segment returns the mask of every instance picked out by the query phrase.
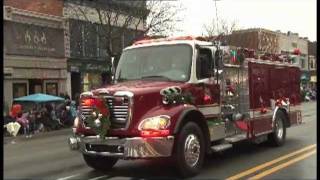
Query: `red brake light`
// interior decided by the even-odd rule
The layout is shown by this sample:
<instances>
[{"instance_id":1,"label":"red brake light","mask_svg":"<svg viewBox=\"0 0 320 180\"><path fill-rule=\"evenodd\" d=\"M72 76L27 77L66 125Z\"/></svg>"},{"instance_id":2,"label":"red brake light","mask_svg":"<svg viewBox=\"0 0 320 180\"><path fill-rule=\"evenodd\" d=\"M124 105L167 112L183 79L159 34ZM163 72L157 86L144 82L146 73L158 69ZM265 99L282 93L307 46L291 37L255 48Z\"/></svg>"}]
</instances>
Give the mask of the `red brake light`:
<instances>
[{"instance_id":1,"label":"red brake light","mask_svg":"<svg viewBox=\"0 0 320 180\"><path fill-rule=\"evenodd\" d=\"M159 137L168 136L169 134L169 130L144 130L140 132L140 135L143 137Z\"/></svg>"}]
</instances>

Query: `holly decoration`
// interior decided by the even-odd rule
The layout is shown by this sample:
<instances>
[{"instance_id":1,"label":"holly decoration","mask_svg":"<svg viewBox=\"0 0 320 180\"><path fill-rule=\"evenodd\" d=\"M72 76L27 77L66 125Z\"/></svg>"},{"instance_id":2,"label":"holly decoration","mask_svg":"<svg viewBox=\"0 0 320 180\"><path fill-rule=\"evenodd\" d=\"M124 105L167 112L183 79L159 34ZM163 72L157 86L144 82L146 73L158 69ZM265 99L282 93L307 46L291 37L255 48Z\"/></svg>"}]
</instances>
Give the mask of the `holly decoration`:
<instances>
[{"instance_id":1,"label":"holly decoration","mask_svg":"<svg viewBox=\"0 0 320 180\"><path fill-rule=\"evenodd\" d=\"M170 87L163 89L160 93L163 97L163 103L166 104L193 104L194 102L194 98L190 92L182 93L181 94L181 89L178 87Z\"/></svg>"},{"instance_id":2,"label":"holly decoration","mask_svg":"<svg viewBox=\"0 0 320 180\"><path fill-rule=\"evenodd\" d=\"M169 105L170 104L192 104L194 102L194 98L192 97L190 93L185 93L183 94L172 94L168 95L165 97Z\"/></svg>"},{"instance_id":3,"label":"holly decoration","mask_svg":"<svg viewBox=\"0 0 320 180\"><path fill-rule=\"evenodd\" d=\"M87 117L86 121L91 129L93 129L100 138L104 139L109 130L111 125L110 118L110 114L108 106L104 98L100 97L99 98L89 99L85 99L85 105L90 106L93 108L93 111L91 116Z\"/></svg>"}]
</instances>

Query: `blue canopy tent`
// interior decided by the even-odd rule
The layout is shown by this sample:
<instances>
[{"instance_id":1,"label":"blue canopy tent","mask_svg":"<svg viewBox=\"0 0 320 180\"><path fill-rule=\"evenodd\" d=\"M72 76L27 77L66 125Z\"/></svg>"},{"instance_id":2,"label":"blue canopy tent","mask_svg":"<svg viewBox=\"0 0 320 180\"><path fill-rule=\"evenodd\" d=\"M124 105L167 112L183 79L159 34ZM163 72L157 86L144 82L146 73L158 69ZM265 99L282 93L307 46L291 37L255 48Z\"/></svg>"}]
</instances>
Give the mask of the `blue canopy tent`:
<instances>
[{"instance_id":1,"label":"blue canopy tent","mask_svg":"<svg viewBox=\"0 0 320 180\"><path fill-rule=\"evenodd\" d=\"M59 101L63 101L66 99L59 97L46 94L38 93L36 94L34 94L30 95L17 98L14 99L14 102L34 102L39 103L50 102Z\"/></svg>"}]
</instances>

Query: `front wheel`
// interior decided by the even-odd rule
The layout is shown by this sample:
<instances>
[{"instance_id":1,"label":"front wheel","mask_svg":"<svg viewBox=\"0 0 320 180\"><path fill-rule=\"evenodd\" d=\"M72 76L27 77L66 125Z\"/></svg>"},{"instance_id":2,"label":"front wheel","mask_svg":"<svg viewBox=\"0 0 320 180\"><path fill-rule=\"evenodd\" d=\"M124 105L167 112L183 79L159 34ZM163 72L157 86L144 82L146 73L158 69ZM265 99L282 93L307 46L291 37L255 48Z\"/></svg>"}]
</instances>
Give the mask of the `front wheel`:
<instances>
[{"instance_id":1,"label":"front wheel","mask_svg":"<svg viewBox=\"0 0 320 180\"><path fill-rule=\"evenodd\" d=\"M272 144L270 145L277 146L282 146L285 142L286 137L286 133L285 120L286 118L283 112L279 111L280 112L277 112L274 124L274 129L272 133L268 135L268 141Z\"/></svg>"},{"instance_id":2,"label":"front wheel","mask_svg":"<svg viewBox=\"0 0 320 180\"><path fill-rule=\"evenodd\" d=\"M202 167L204 159L205 151L205 143L203 134L200 128L196 123L192 122L189 122L183 126L177 137L177 140L175 144L174 155L175 162L178 169L180 173L183 177L190 177L195 175L199 173Z\"/></svg>"},{"instance_id":3,"label":"front wheel","mask_svg":"<svg viewBox=\"0 0 320 180\"><path fill-rule=\"evenodd\" d=\"M115 165L118 160L118 158L109 157L99 156L95 156L83 154L83 157L87 165L94 169L101 171L104 171L109 170Z\"/></svg>"}]
</instances>

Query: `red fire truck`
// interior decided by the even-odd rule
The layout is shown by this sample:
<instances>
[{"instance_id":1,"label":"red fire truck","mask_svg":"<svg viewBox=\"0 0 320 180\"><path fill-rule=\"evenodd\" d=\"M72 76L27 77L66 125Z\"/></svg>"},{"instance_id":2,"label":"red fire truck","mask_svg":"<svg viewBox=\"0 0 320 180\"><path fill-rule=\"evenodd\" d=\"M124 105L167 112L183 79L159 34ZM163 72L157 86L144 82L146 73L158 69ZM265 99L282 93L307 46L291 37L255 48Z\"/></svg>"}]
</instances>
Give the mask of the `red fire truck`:
<instances>
[{"instance_id":1,"label":"red fire truck","mask_svg":"<svg viewBox=\"0 0 320 180\"><path fill-rule=\"evenodd\" d=\"M252 52L220 45L215 42L202 41L192 37L170 38L142 40L124 49L118 64L114 78L114 84L82 93L80 98L81 102L78 116L75 120L73 129L74 135L68 139L71 150L79 150L88 166L98 170L107 170L112 168L116 163L118 159L143 159L166 158L176 164L177 169L184 178L199 173L207 154L222 151L232 147L234 143L245 140L257 143L268 141L275 146L280 146L284 144L286 139L286 129L302 122L300 107L300 70L297 65L287 62L274 61L258 58Z\"/></svg>"}]
</instances>

